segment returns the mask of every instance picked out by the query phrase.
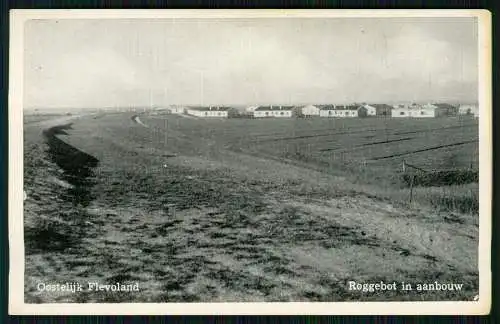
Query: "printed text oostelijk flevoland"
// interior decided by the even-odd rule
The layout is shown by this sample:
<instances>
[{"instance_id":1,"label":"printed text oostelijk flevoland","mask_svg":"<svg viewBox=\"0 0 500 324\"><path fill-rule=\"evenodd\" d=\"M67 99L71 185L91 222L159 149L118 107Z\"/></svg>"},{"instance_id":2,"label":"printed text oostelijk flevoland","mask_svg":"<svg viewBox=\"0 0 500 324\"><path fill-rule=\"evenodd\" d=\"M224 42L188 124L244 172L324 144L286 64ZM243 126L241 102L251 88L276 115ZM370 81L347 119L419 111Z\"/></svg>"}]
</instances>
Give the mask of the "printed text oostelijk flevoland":
<instances>
[{"instance_id":1,"label":"printed text oostelijk flevoland","mask_svg":"<svg viewBox=\"0 0 500 324\"><path fill-rule=\"evenodd\" d=\"M102 292L128 292L139 291L139 283L122 283L118 282L110 284L104 284L97 282L88 282L84 284L77 282L67 282L63 283L38 283L36 287L38 291L43 292L69 292L73 293L85 291Z\"/></svg>"}]
</instances>

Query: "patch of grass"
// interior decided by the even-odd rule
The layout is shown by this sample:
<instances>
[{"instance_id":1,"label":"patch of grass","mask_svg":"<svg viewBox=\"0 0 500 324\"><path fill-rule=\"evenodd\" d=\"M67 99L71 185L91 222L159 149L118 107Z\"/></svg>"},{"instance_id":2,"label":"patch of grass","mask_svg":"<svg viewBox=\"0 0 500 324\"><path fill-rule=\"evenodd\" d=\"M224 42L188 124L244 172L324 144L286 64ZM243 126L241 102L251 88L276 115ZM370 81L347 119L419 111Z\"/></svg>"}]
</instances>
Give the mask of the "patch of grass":
<instances>
[{"instance_id":1,"label":"patch of grass","mask_svg":"<svg viewBox=\"0 0 500 324\"><path fill-rule=\"evenodd\" d=\"M435 187L414 187L413 190L412 204L429 207L439 212L456 212L473 215L478 215L479 209L479 187L477 183L470 184ZM384 192L380 192L380 194L390 198L392 201L402 205L408 205L410 196L410 188L402 188L398 190L389 189Z\"/></svg>"},{"instance_id":2,"label":"patch of grass","mask_svg":"<svg viewBox=\"0 0 500 324\"><path fill-rule=\"evenodd\" d=\"M35 227L26 227L24 233L24 237L26 253L29 254L59 251L63 251L76 246L78 240L73 231L71 226L56 221L42 220L36 223Z\"/></svg>"},{"instance_id":3,"label":"patch of grass","mask_svg":"<svg viewBox=\"0 0 500 324\"><path fill-rule=\"evenodd\" d=\"M479 211L479 194L478 190L450 190L446 188L441 188L441 190L432 192L428 195L430 203L432 204L432 206L441 211L458 211L462 213L469 214L477 214Z\"/></svg>"},{"instance_id":4,"label":"patch of grass","mask_svg":"<svg viewBox=\"0 0 500 324\"><path fill-rule=\"evenodd\" d=\"M409 186L413 183L414 186L444 186L457 185L469 183L477 183L479 178L479 172L474 170L445 170L447 171L423 172L419 172L415 174L403 174L402 178L405 184Z\"/></svg>"}]
</instances>

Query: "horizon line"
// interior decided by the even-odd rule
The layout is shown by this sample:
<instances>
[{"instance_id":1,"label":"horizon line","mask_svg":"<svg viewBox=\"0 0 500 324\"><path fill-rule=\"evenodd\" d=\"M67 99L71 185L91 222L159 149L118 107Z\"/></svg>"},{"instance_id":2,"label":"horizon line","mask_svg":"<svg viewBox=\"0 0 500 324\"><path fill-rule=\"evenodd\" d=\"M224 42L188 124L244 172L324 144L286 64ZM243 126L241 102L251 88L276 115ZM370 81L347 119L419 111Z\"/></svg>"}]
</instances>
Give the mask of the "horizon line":
<instances>
[{"instance_id":1,"label":"horizon line","mask_svg":"<svg viewBox=\"0 0 500 324\"><path fill-rule=\"evenodd\" d=\"M298 106L315 105L334 104L341 105L364 104L392 104L415 103L448 103L471 104L478 104L478 101L447 100L401 100L397 101L371 101L339 102L319 102L311 103L313 102L289 103L238 103L216 104L186 103L172 103L164 104L142 105L134 105L128 106L124 105L116 106L91 106L87 107L79 106L53 106L49 107L37 106L23 106L23 110L47 109L51 110L66 109L132 109L130 108L150 109L162 107L177 106L208 106L233 106L240 107L245 106L245 107L270 105L283 106Z\"/></svg>"}]
</instances>

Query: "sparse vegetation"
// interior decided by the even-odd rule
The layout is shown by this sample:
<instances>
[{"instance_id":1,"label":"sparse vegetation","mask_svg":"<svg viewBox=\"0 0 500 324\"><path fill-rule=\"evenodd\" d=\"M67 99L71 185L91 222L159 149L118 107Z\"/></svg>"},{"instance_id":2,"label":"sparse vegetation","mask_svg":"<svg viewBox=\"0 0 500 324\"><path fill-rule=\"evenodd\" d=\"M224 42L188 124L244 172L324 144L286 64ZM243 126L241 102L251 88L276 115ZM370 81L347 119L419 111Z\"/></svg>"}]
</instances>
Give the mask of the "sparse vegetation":
<instances>
[{"instance_id":1,"label":"sparse vegetation","mask_svg":"<svg viewBox=\"0 0 500 324\"><path fill-rule=\"evenodd\" d=\"M441 171L429 172L410 174L403 174L403 179L406 184L409 185L412 183L416 186L421 186L425 187L434 186L447 186L464 184L469 183L478 183L478 171L470 170L448 170L446 171Z\"/></svg>"},{"instance_id":2,"label":"sparse vegetation","mask_svg":"<svg viewBox=\"0 0 500 324\"><path fill-rule=\"evenodd\" d=\"M59 141L46 141L35 119L25 125L25 188L26 302L206 302L207 301L469 300L477 293L478 184L448 182L423 188L422 183L415 184L412 206L407 205L408 189L400 169L401 159L372 160L370 158L430 145L447 144L446 138L453 138L453 142L477 137L477 123L461 128L457 119L388 121L379 118L357 120L201 120L175 116L141 116L146 128L130 119L133 114L102 114L97 120L89 116L74 122L67 135L55 135L69 146L78 148L85 158L78 161L99 161L90 167L70 169L57 156L64 156ZM79 282L139 281L142 291L134 294L85 293L73 295L38 293L34 284L38 280L63 282L69 279ZM362 294L347 289L346 281L459 282L465 285L462 292L405 292ZM470 145L413 154L411 162L429 170L478 167ZM412 131L411 140L397 141L399 134ZM73 170L80 179L66 177ZM56 145L62 155L52 154ZM453 173L442 177L455 179ZM81 196L89 200L81 204Z\"/></svg>"}]
</instances>

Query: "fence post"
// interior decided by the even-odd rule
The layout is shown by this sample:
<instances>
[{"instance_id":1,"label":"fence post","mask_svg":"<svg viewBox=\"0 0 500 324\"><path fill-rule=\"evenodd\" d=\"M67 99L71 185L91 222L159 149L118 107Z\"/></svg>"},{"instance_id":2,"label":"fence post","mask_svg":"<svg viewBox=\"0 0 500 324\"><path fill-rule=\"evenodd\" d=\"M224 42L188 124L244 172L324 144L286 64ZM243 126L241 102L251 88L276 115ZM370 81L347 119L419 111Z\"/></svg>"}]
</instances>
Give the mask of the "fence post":
<instances>
[{"instance_id":1,"label":"fence post","mask_svg":"<svg viewBox=\"0 0 500 324\"><path fill-rule=\"evenodd\" d=\"M413 175L411 176L410 187L410 192L409 203L411 206L412 201L413 189L414 179L415 175Z\"/></svg>"},{"instance_id":2,"label":"fence post","mask_svg":"<svg viewBox=\"0 0 500 324\"><path fill-rule=\"evenodd\" d=\"M476 145L475 150L474 150L472 155L471 156L470 167L471 171L473 169L473 165L474 157L478 155L478 145Z\"/></svg>"},{"instance_id":3,"label":"fence post","mask_svg":"<svg viewBox=\"0 0 500 324\"><path fill-rule=\"evenodd\" d=\"M164 132L164 137L163 142L164 140L163 144L165 148L167 144L167 120L165 117L164 122L164 126L163 130Z\"/></svg>"},{"instance_id":4,"label":"fence post","mask_svg":"<svg viewBox=\"0 0 500 324\"><path fill-rule=\"evenodd\" d=\"M168 215L173 217L174 219L176 215L176 211L175 204L173 204L169 203L171 204L166 204L166 208L167 212Z\"/></svg>"}]
</instances>

